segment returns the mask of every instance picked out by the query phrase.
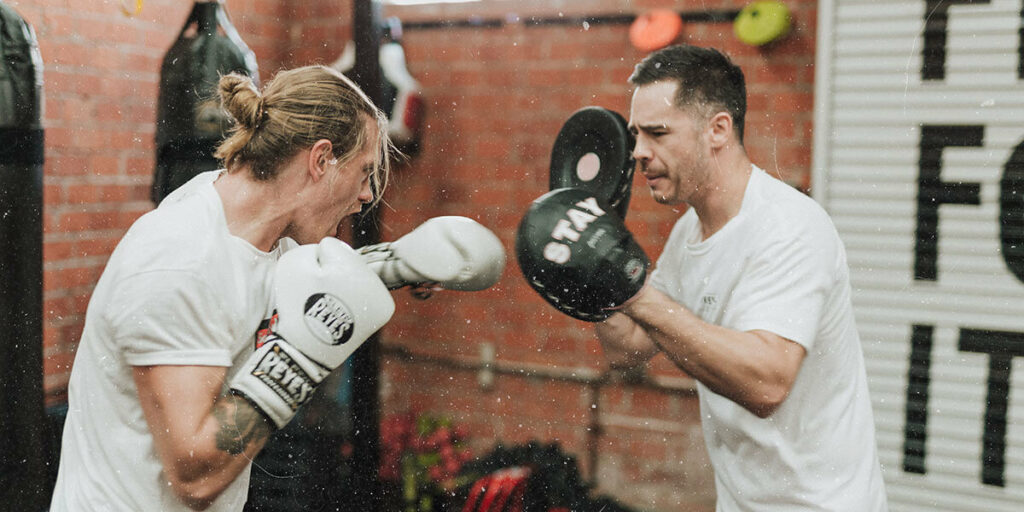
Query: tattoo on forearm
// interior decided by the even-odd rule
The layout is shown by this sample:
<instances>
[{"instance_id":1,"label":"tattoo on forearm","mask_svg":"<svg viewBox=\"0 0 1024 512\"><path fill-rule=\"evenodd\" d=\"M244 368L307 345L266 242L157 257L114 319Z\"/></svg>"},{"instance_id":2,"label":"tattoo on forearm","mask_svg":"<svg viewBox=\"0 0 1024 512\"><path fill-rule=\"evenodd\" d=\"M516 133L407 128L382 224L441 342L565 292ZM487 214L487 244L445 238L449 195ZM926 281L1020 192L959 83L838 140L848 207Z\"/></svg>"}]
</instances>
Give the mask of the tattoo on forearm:
<instances>
[{"instance_id":1,"label":"tattoo on forearm","mask_svg":"<svg viewBox=\"0 0 1024 512\"><path fill-rule=\"evenodd\" d=\"M214 406L212 413L220 426L216 435L216 445L218 449L233 455L242 454L253 442L265 440L271 433L270 425L259 412L255 411L251 405L243 399L232 393L221 397Z\"/></svg>"}]
</instances>

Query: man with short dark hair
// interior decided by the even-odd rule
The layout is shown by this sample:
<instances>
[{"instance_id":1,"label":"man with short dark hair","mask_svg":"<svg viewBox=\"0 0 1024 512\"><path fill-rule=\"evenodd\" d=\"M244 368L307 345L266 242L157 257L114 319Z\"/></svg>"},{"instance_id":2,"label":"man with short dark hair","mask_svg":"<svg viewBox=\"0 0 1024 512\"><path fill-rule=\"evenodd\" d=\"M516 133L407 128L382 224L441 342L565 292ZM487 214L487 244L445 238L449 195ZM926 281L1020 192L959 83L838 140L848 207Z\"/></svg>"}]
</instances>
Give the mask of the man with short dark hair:
<instances>
[{"instance_id":1,"label":"man with short dark hair","mask_svg":"<svg viewBox=\"0 0 1024 512\"><path fill-rule=\"evenodd\" d=\"M827 213L814 201L751 163L742 144L746 97L743 72L718 50L682 45L659 50L639 63L629 81L634 85L629 126L637 141L633 153L657 203L689 206L672 231L648 282L609 319L596 324L596 332L613 367L641 364L660 352L697 381L704 435L715 474L719 511L885 511L887 506L877 451L863 356L850 299L849 273L844 247Z\"/></svg>"}]
</instances>

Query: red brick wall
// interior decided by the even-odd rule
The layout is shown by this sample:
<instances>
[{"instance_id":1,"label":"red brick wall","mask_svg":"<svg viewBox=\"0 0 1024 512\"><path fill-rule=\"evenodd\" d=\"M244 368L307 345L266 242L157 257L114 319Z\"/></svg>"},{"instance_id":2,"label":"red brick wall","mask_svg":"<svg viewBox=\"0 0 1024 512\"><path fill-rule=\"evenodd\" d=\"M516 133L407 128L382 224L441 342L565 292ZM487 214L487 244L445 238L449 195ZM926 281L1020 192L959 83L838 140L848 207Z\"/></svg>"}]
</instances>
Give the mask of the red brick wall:
<instances>
[{"instance_id":1,"label":"red brick wall","mask_svg":"<svg viewBox=\"0 0 1024 512\"><path fill-rule=\"evenodd\" d=\"M509 264L497 287L482 293L445 292L423 303L397 291L398 313L384 332L383 401L384 413L416 409L448 414L470 427L477 453L489 449L495 441L556 440L580 459L587 477L626 502L653 510L712 510L713 486L700 432L695 398L684 390L592 382L603 370L600 350L589 325L557 314L524 284L511 251L515 227L529 202L545 191L550 146L563 121L581 106L600 105L628 115L629 90L625 80L642 54L629 46L626 25L529 26L513 22L500 27L406 30L405 41L410 70L423 82L428 104L422 154L397 172L381 222L384 240L395 239L429 217L451 214L471 216L495 230L509 252ZM113 246L134 219L151 208L148 197L154 159L154 126L160 62L192 7L189 1L147 0L138 16L123 16L119 3L106 0L5 0L35 27L45 64L46 160L44 171L44 323L45 382L49 404L62 401L89 296ZM747 149L755 162L801 188L809 185L816 2L788 0L796 21L791 37L768 49L749 48L734 40L730 23L686 24L681 41L724 48L745 69L749 86ZM255 53L264 79L280 68L335 60L351 33L352 0L228 0L224 3L238 31ZM655 7L737 9L746 3L739 0L709 0L705 2L581 0L571 2L486 0L480 4L385 8L384 15L398 15L408 22L470 17L499 18L637 14ZM638 179L627 223L653 259L679 213L654 204ZM489 387L480 387L477 369L483 347L493 347L498 368ZM657 359L651 373L685 389L687 381L663 359Z\"/></svg>"}]
</instances>

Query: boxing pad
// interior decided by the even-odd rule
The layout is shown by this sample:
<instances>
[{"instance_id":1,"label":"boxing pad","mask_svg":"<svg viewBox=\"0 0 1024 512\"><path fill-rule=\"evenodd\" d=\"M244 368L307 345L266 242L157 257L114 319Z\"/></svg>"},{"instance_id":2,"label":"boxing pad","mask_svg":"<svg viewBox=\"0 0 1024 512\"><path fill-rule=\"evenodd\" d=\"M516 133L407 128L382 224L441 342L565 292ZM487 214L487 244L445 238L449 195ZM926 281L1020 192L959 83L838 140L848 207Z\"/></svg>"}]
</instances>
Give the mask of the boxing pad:
<instances>
[{"instance_id":1,"label":"boxing pad","mask_svg":"<svg viewBox=\"0 0 1024 512\"><path fill-rule=\"evenodd\" d=\"M556 309L577 319L593 322L604 320L639 292L646 282L650 261L614 210L592 193L578 188L562 188L548 192L534 201L519 224L515 247L520 268L529 285Z\"/></svg>"},{"instance_id":2,"label":"boxing pad","mask_svg":"<svg viewBox=\"0 0 1024 512\"><path fill-rule=\"evenodd\" d=\"M616 112L599 107L586 107L576 112L566 121L556 138L551 154L549 190L571 187L587 190L615 210L619 218L625 218L629 202L635 164L632 154L635 139L628 129L626 120Z\"/></svg>"}]
</instances>

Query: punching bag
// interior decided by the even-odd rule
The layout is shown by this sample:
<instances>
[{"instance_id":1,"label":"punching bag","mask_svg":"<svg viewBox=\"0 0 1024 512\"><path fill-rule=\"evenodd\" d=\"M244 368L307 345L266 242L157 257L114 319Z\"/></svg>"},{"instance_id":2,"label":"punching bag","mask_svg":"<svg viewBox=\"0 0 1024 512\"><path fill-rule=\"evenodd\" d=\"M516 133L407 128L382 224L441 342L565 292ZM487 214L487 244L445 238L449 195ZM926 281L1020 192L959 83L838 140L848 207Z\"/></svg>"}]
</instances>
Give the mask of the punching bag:
<instances>
[{"instance_id":1,"label":"punching bag","mask_svg":"<svg viewBox=\"0 0 1024 512\"><path fill-rule=\"evenodd\" d=\"M0 333L0 369L4 390L0 395L0 478L0 504L14 505L18 510L43 510L48 502L47 487L44 401L43 392L42 342L42 174L44 133L42 127L42 61L34 31L15 11L0 1L0 148L0 276L4 277L0 291L0 317L4 320Z\"/></svg>"},{"instance_id":2,"label":"punching bag","mask_svg":"<svg viewBox=\"0 0 1024 512\"><path fill-rule=\"evenodd\" d=\"M217 85L220 75L237 72L248 75L258 82L258 71L255 56L237 33L220 1L196 2L177 39L165 56L161 68L156 131L156 163L151 198L157 204L169 193L201 172L217 169L220 164L213 154L231 123L220 107Z\"/></svg>"}]
</instances>

